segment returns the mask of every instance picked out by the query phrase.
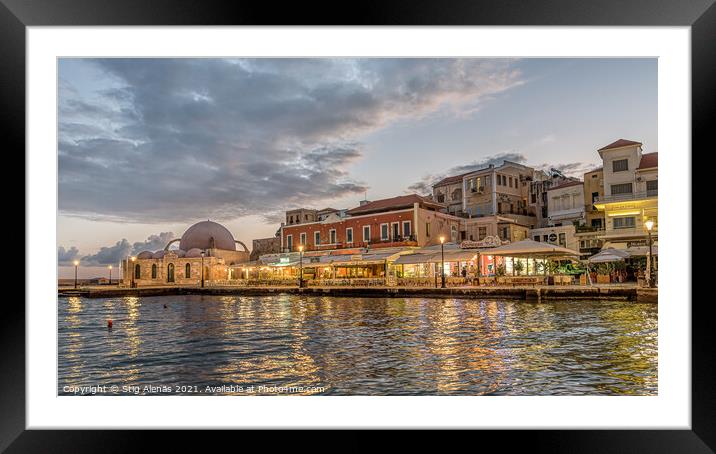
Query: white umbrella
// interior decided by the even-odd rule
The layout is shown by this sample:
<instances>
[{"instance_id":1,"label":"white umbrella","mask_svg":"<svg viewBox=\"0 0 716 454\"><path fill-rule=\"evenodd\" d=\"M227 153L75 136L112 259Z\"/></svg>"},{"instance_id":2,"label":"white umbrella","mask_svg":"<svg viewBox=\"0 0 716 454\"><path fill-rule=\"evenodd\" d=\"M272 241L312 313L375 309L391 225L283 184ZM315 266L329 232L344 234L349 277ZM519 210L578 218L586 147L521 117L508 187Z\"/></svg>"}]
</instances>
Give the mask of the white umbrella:
<instances>
[{"instance_id":1,"label":"white umbrella","mask_svg":"<svg viewBox=\"0 0 716 454\"><path fill-rule=\"evenodd\" d=\"M579 253L570 249L544 242L539 242L529 239L520 241L480 252L485 255L508 256L512 256L516 257L520 256L537 257L552 257L579 256Z\"/></svg>"},{"instance_id":2,"label":"white umbrella","mask_svg":"<svg viewBox=\"0 0 716 454\"><path fill-rule=\"evenodd\" d=\"M588 259L589 263L598 263L619 262L631 256L628 252L611 248L608 248L601 251Z\"/></svg>"}]
</instances>

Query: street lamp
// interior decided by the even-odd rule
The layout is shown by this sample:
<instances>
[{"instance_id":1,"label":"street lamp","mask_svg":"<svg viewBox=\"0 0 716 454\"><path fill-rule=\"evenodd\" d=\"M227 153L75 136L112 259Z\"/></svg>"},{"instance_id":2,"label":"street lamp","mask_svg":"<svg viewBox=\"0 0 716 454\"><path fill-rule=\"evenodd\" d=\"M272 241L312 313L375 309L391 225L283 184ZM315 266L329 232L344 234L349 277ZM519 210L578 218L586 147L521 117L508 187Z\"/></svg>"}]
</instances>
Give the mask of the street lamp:
<instances>
[{"instance_id":1,"label":"street lamp","mask_svg":"<svg viewBox=\"0 0 716 454\"><path fill-rule=\"evenodd\" d=\"M134 264L135 260L136 262L136 258L137 257L133 256L131 258L132 265L131 270L131 287L134 288L135 288L136 285L135 280L135 276L136 270Z\"/></svg>"},{"instance_id":2,"label":"street lamp","mask_svg":"<svg viewBox=\"0 0 716 454\"><path fill-rule=\"evenodd\" d=\"M201 286L203 289L205 281L204 270L204 262L205 250L202 250L201 253Z\"/></svg>"},{"instance_id":3,"label":"street lamp","mask_svg":"<svg viewBox=\"0 0 716 454\"><path fill-rule=\"evenodd\" d=\"M303 278L302 265L303 249L304 249L303 245L301 245L297 248L299 249L300 257L299 266L300 264L299 284L299 288L303 288Z\"/></svg>"},{"instance_id":4,"label":"street lamp","mask_svg":"<svg viewBox=\"0 0 716 454\"><path fill-rule=\"evenodd\" d=\"M444 264L444 244L445 238L444 236L440 236L439 241L440 239L441 247L441 288L445 288L446 287L445 283Z\"/></svg>"},{"instance_id":5,"label":"street lamp","mask_svg":"<svg viewBox=\"0 0 716 454\"><path fill-rule=\"evenodd\" d=\"M77 288L77 277L79 261L77 260L76 259L73 263L75 267L74 287L76 290Z\"/></svg>"},{"instance_id":6,"label":"street lamp","mask_svg":"<svg viewBox=\"0 0 716 454\"><path fill-rule=\"evenodd\" d=\"M653 268L652 245L652 236L651 232L654 226L654 221L650 219L645 222L645 226L647 230L648 234L648 244L649 246L648 263L647 265L649 274L648 275L648 287L655 287L654 283L653 274Z\"/></svg>"},{"instance_id":7,"label":"street lamp","mask_svg":"<svg viewBox=\"0 0 716 454\"><path fill-rule=\"evenodd\" d=\"M109 274L109 285L111 285L112 277L112 265L110 265L108 266Z\"/></svg>"}]
</instances>

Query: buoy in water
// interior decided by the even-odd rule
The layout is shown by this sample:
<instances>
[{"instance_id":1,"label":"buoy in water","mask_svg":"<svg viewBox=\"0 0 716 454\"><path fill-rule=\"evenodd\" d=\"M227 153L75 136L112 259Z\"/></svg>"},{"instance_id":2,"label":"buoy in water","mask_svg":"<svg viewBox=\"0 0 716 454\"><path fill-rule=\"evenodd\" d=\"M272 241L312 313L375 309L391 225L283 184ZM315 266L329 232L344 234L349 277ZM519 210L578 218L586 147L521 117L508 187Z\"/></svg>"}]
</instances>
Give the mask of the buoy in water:
<instances>
[{"instance_id":1,"label":"buoy in water","mask_svg":"<svg viewBox=\"0 0 716 454\"><path fill-rule=\"evenodd\" d=\"M113 325L113 321L111 319L107 321L107 325L108 329L111 329Z\"/></svg>"}]
</instances>

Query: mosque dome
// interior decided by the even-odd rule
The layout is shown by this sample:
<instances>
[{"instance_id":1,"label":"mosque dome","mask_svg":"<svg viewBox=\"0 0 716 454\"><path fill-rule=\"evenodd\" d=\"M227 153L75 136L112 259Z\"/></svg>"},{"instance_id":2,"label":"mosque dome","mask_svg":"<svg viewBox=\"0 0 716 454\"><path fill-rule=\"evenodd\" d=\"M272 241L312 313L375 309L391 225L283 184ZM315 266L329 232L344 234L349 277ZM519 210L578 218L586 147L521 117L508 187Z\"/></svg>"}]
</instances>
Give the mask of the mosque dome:
<instances>
[{"instance_id":1,"label":"mosque dome","mask_svg":"<svg viewBox=\"0 0 716 454\"><path fill-rule=\"evenodd\" d=\"M146 250L141 252L135 256L139 259L151 259L153 255L154 254L150 251L146 251Z\"/></svg>"},{"instance_id":2,"label":"mosque dome","mask_svg":"<svg viewBox=\"0 0 716 454\"><path fill-rule=\"evenodd\" d=\"M186 252L183 250L179 249L171 251L174 252L177 256L177 257L181 258L186 256Z\"/></svg>"},{"instance_id":3,"label":"mosque dome","mask_svg":"<svg viewBox=\"0 0 716 454\"><path fill-rule=\"evenodd\" d=\"M201 257L202 249L196 248L192 248L185 253L185 257L190 258L192 258Z\"/></svg>"},{"instance_id":4,"label":"mosque dome","mask_svg":"<svg viewBox=\"0 0 716 454\"><path fill-rule=\"evenodd\" d=\"M167 251L161 250L158 251L152 254L152 258L157 259L163 258L166 252Z\"/></svg>"},{"instance_id":5,"label":"mosque dome","mask_svg":"<svg viewBox=\"0 0 716 454\"><path fill-rule=\"evenodd\" d=\"M233 236L230 231L218 223L207 220L194 224L185 231L181 238L179 246L180 250L187 251L187 258L191 250L196 248L201 250L213 248L228 250L236 250L235 241Z\"/></svg>"}]
</instances>

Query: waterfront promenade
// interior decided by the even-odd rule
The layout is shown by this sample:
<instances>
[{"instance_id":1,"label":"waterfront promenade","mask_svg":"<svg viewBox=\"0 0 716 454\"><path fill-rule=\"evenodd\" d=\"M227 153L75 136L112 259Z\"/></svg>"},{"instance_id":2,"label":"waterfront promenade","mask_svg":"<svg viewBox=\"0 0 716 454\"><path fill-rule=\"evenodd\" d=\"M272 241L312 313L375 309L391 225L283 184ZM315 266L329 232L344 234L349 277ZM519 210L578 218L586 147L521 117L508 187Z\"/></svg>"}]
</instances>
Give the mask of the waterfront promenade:
<instances>
[{"instance_id":1,"label":"waterfront promenade","mask_svg":"<svg viewBox=\"0 0 716 454\"><path fill-rule=\"evenodd\" d=\"M151 286L135 288L100 286L87 286L76 289L59 287L58 292L59 296L80 296L90 298L137 296L207 295L255 296L285 294L300 294L310 296L355 297L409 297L514 299L540 302L544 300L584 300L613 299L657 303L657 290L638 287L634 284L605 284L589 286L572 285L554 286L515 286L511 287L485 286L436 288L432 287L313 287L299 288L295 286L260 287L216 286L203 287L193 286Z\"/></svg>"}]
</instances>

